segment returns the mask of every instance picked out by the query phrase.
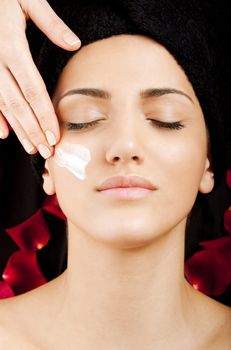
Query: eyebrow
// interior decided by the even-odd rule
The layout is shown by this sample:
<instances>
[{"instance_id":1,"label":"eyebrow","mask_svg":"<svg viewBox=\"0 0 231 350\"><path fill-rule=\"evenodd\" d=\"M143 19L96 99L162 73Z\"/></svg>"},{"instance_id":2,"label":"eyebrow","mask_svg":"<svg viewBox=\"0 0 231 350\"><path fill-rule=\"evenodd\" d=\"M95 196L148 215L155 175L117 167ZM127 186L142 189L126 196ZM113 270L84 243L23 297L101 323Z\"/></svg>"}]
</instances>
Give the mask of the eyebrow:
<instances>
[{"instance_id":1,"label":"eyebrow","mask_svg":"<svg viewBox=\"0 0 231 350\"><path fill-rule=\"evenodd\" d=\"M93 88L81 88L79 89L72 89L68 91L58 99L57 104L64 98L68 96L77 95L82 95L92 97L99 98L107 100L111 99L111 94L107 91L101 89ZM194 104L194 103L191 97L184 92L180 90L171 88L148 88L150 89L142 90L140 92L140 97L143 99L148 99L154 97L160 97L164 95L171 94L177 94L185 97L189 100Z\"/></svg>"},{"instance_id":2,"label":"eyebrow","mask_svg":"<svg viewBox=\"0 0 231 350\"><path fill-rule=\"evenodd\" d=\"M150 89L142 90L140 93L141 98L146 99L154 97L159 97L168 94L176 94L181 95L185 97L189 100L194 104L194 103L191 97L184 92L180 90L171 88L152 88L154 89Z\"/></svg>"}]
</instances>

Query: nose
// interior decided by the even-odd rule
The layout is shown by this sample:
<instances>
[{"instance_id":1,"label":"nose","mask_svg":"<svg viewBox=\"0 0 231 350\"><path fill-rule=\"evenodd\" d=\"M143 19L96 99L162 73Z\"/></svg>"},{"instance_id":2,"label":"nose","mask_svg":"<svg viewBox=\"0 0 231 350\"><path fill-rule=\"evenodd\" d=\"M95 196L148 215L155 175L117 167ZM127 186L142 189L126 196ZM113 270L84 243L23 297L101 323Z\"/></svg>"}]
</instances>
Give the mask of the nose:
<instances>
[{"instance_id":1,"label":"nose","mask_svg":"<svg viewBox=\"0 0 231 350\"><path fill-rule=\"evenodd\" d=\"M132 163L141 164L144 159L144 151L142 146L143 144L141 140L141 135L138 136L140 130L133 131L134 127L131 131L131 129L127 132L124 130L119 129L115 135L111 138L109 146L107 148L106 157L107 161L111 164L115 164L119 163L126 164L132 162Z\"/></svg>"}]
</instances>

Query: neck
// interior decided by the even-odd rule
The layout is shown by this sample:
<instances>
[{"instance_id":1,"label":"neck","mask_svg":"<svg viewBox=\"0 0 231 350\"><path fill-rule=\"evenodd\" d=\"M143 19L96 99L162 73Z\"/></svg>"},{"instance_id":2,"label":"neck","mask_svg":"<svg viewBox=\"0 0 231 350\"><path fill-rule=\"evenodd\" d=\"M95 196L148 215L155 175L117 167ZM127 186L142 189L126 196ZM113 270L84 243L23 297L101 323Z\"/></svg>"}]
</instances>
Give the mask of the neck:
<instances>
[{"instance_id":1,"label":"neck","mask_svg":"<svg viewBox=\"0 0 231 350\"><path fill-rule=\"evenodd\" d=\"M142 335L146 339L154 336L158 339L162 339L168 334L172 334L185 324L185 314L189 307L188 296L190 287L184 278L184 246L183 241L185 227L183 223L170 233L166 234L145 246L129 249L119 249L92 239L86 234L77 230L70 222L68 228L69 235L68 240L68 267L62 278L60 291L59 306L62 305L59 311L63 319L67 319L67 314L74 331L79 326L86 337L101 339L105 342L110 340L125 342L126 338L133 341L137 345Z\"/></svg>"}]
</instances>

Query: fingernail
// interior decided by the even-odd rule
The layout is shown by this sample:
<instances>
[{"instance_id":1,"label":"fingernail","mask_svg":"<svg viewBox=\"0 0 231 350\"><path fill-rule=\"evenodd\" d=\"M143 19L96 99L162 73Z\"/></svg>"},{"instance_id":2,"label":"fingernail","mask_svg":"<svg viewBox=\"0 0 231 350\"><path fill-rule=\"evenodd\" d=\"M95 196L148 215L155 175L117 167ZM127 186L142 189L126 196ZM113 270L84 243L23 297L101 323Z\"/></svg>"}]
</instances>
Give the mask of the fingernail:
<instances>
[{"instance_id":1,"label":"fingernail","mask_svg":"<svg viewBox=\"0 0 231 350\"><path fill-rule=\"evenodd\" d=\"M48 129L45 133L47 140L51 147L52 146L56 144L56 139L54 134L49 130Z\"/></svg>"},{"instance_id":2,"label":"fingernail","mask_svg":"<svg viewBox=\"0 0 231 350\"><path fill-rule=\"evenodd\" d=\"M31 143L29 140L25 139L24 140L23 138L22 143L26 151L27 152L29 153L33 151L35 148Z\"/></svg>"},{"instance_id":3,"label":"fingernail","mask_svg":"<svg viewBox=\"0 0 231 350\"><path fill-rule=\"evenodd\" d=\"M0 128L0 138L3 138L4 134L4 133Z\"/></svg>"},{"instance_id":4,"label":"fingernail","mask_svg":"<svg viewBox=\"0 0 231 350\"><path fill-rule=\"evenodd\" d=\"M66 43L72 46L73 46L78 43L80 43L80 41L78 37L74 34L69 32L65 32L67 33L64 33L63 38Z\"/></svg>"},{"instance_id":5,"label":"fingernail","mask_svg":"<svg viewBox=\"0 0 231 350\"><path fill-rule=\"evenodd\" d=\"M49 148L43 144L39 144L38 147L38 149L41 155L46 159L51 156L51 152Z\"/></svg>"}]
</instances>

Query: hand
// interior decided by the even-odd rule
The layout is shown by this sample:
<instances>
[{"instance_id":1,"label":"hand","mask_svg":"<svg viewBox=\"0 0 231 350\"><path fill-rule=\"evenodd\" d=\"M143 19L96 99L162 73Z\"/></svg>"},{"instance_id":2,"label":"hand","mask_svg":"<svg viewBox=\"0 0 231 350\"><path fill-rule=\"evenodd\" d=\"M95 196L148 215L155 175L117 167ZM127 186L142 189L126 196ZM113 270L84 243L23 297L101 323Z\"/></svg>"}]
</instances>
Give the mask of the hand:
<instances>
[{"instance_id":1,"label":"hand","mask_svg":"<svg viewBox=\"0 0 231 350\"><path fill-rule=\"evenodd\" d=\"M38 150L45 159L53 154L53 146L60 140L60 133L58 121L51 101L43 81L33 61L25 33L27 20L31 19L36 25L52 42L66 50L77 50L81 44L78 38L55 13L46 0L1 0L0 3L0 116L0 138L6 138L9 134L9 124L16 134L19 140L29 154L35 154Z\"/></svg>"}]
</instances>

